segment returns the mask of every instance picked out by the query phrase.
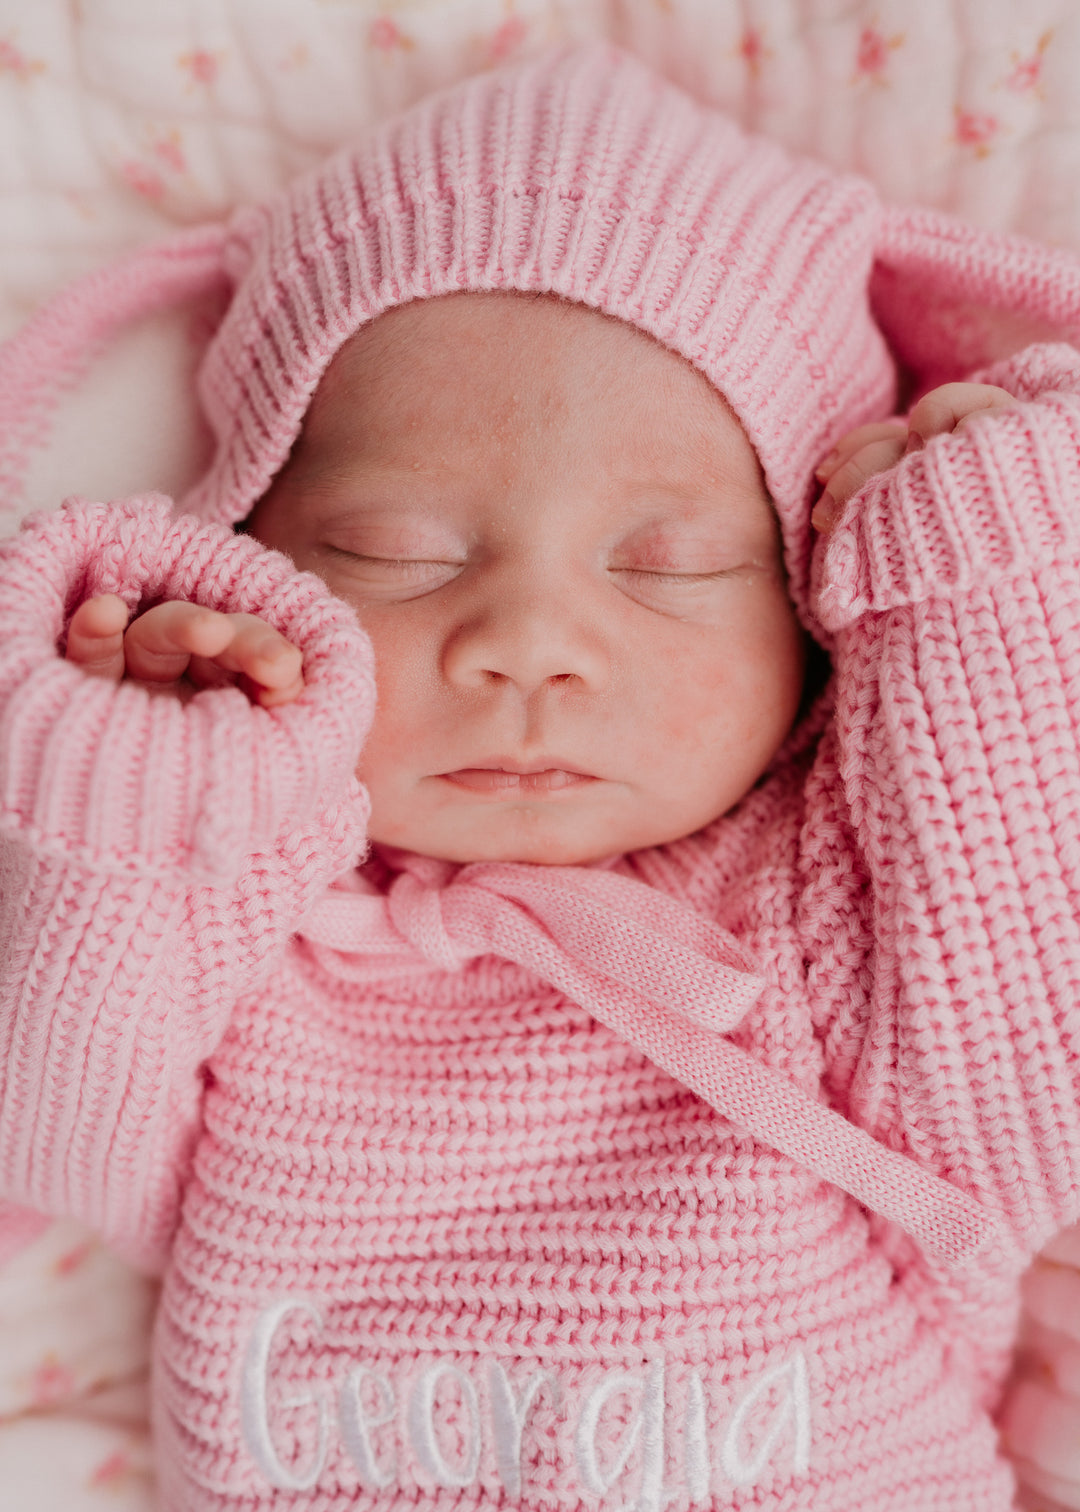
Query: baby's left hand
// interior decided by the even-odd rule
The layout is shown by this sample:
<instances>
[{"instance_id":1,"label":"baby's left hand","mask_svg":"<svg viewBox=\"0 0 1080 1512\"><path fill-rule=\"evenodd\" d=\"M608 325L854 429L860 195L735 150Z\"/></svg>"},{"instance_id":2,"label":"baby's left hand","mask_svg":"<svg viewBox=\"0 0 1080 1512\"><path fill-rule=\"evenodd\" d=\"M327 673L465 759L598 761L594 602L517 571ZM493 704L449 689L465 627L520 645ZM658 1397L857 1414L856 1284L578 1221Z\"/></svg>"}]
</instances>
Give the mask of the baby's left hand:
<instances>
[{"instance_id":1,"label":"baby's left hand","mask_svg":"<svg viewBox=\"0 0 1080 1512\"><path fill-rule=\"evenodd\" d=\"M913 408L906 424L902 421L877 422L860 427L847 434L815 472L824 489L811 517L816 530L827 535L836 523L846 503L870 477L895 465L907 452L919 449L932 437L958 429L970 417L984 411L1013 407L1018 401L1005 390L989 384L953 383L938 387L924 395Z\"/></svg>"}]
</instances>

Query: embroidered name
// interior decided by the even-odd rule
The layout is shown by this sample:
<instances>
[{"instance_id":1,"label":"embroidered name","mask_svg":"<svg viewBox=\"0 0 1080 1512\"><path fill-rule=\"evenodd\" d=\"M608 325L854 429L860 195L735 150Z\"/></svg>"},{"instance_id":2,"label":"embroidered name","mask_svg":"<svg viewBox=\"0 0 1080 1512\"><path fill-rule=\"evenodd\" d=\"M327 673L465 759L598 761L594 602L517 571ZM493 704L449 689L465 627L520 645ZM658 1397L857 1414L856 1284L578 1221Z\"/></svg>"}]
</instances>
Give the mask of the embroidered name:
<instances>
[{"instance_id":1,"label":"embroidered name","mask_svg":"<svg viewBox=\"0 0 1080 1512\"><path fill-rule=\"evenodd\" d=\"M272 1304L259 1313L244 1357L240 1396L241 1424L246 1447L267 1482L284 1491L315 1489L338 1443L370 1492L384 1492L408 1482L459 1490L474 1484L487 1468L508 1498L522 1497L529 1472L543 1459L547 1481L556 1472L582 1492L600 1498L618 1493L627 1512L660 1512L673 1501L703 1502L722 1486L750 1487L770 1474L803 1476L811 1463L811 1416L807 1361L800 1351L788 1353L733 1392L695 1369L654 1357L635 1369L599 1368L572 1382L554 1369L524 1367L495 1359L465 1367L458 1360L437 1358L393 1374L373 1363L347 1362L333 1390L312 1386L283 1398L276 1393L275 1360L302 1333L308 1360L323 1331L323 1319L312 1301L289 1299Z\"/></svg>"}]
</instances>

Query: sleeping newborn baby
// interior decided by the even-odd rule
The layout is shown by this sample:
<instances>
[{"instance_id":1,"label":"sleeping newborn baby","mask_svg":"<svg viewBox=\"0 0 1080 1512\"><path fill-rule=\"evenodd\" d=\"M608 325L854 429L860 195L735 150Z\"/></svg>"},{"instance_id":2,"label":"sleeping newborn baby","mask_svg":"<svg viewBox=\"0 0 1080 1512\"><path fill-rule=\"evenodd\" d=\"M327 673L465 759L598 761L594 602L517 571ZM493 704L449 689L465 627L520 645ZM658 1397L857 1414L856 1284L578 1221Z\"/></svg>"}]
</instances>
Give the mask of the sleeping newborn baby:
<instances>
[{"instance_id":1,"label":"sleeping newborn baby","mask_svg":"<svg viewBox=\"0 0 1080 1512\"><path fill-rule=\"evenodd\" d=\"M374 649L380 700L359 768L372 802L371 839L444 859L586 863L692 833L736 803L766 768L793 723L803 690L804 638L786 589L779 528L753 448L734 415L699 371L634 328L571 303L503 294L469 294L399 306L345 345L322 379L290 461L255 508L246 528L356 607ZM143 614L125 637L128 675L155 681L186 673L205 683L209 668L247 678L270 707L301 694L300 655L263 621L172 603ZM93 670L120 671L123 600L90 600L76 612L67 640L67 657Z\"/></svg>"},{"instance_id":2,"label":"sleeping newborn baby","mask_svg":"<svg viewBox=\"0 0 1080 1512\"><path fill-rule=\"evenodd\" d=\"M165 1509L501 1505L1007 1512L1014 1485L993 1431L1024 1266L1050 1232L1080 1215L1076 700L1070 694L1080 643L1080 361L1071 347L1038 345L962 381L936 382L896 421L896 364L869 305L874 247L892 226L894 260L924 284L877 307L914 370L923 333L938 378L943 338L928 291L963 283L978 252L989 298L1014 302L1032 253L943 223L888 222L869 188L756 142L616 53L557 54L430 100L231 228L221 258L235 291L199 380L219 450L180 515L156 498L68 506L34 522L0 557L0 715L6 788L0 1176L14 1201L77 1213L165 1283L155 1336L155 1437Z\"/></svg>"}]
</instances>

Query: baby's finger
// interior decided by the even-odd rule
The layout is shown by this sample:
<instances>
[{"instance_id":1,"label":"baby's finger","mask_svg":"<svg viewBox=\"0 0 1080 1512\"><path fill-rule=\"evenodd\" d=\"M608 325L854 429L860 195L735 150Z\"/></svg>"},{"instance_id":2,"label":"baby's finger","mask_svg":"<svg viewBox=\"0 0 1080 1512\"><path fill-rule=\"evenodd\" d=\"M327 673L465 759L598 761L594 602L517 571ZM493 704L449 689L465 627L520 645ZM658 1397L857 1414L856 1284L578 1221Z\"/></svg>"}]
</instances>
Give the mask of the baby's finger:
<instances>
[{"instance_id":1,"label":"baby's finger","mask_svg":"<svg viewBox=\"0 0 1080 1512\"><path fill-rule=\"evenodd\" d=\"M232 641L213 659L220 668L241 678L253 698L266 708L294 700L303 689L301 652L267 622L254 615L235 614L228 616L234 631Z\"/></svg>"},{"instance_id":2,"label":"baby's finger","mask_svg":"<svg viewBox=\"0 0 1080 1512\"><path fill-rule=\"evenodd\" d=\"M815 475L823 485L852 457L865 446L880 441L906 436L906 427L902 421L893 420L869 423L845 434L836 447L818 466Z\"/></svg>"},{"instance_id":3,"label":"baby's finger","mask_svg":"<svg viewBox=\"0 0 1080 1512\"><path fill-rule=\"evenodd\" d=\"M217 688L236 686L236 678L223 669L215 658L192 655L185 672L186 679L198 689Z\"/></svg>"},{"instance_id":4,"label":"baby's finger","mask_svg":"<svg viewBox=\"0 0 1080 1512\"><path fill-rule=\"evenodd\" d=\"M904 454L904 434L894 428L887 438L879 439L861 447L832 474L812 513L812 523L819 532L827 533L832 529L849 499L857 493L869 478L895 465Z\"/></svg>"},{"instance_id":5,"label":"baby's finger","mask_svg":"<svg viewBox=\"0 0 1080 1512\"><path fill-rule=\"evenodd\" d=\"M252 701L263 707L274 707L293 701L303 690L304 685L302 675L297 674L294 678L275 687L264 686L244 673L231 674L215 659L193 656L187 670L187 679L199 689L216 688L239 685Z\"/></svg>"},{"instance_id":6,"label":"baby's finger","mask_svg":"<svg viewBox=\"0 0 1080 1512\"><path fill-rule=\"evenodd\" d=\"M993 385L957 382L943 385L930 391L919 400L912 410L909 419L908 451L919 449L934 436L951 432L974 415L989 411L1014 407L1018 401L1005 390Z\"/></svg>"},{"instance_id":7,"label":"baby's finger","mask_svg":"<svg viewBox=\"0 0 1080 1512\"><path fill-rule=\"evenodd\" d=\"M65 657L90 674L120 681L125 671L124 632L128 619L127 605L118 595L104 594L86 601L74 612L68 630Z\"/></svg>"},{"instance_id":8,"label":"baby's finger","mask_svg":"<svg viewBox=\"0 0 1080 1512\"><path fill-rule=\"evenodd\" d=\"M134 622L125 636L124 649L128 675L139 680L151 682L171 682L183 676L193 655L216 656L229 644L234 634L230 616L187 602L171 601L152 608Z\"/></svg>"}]
</instances>

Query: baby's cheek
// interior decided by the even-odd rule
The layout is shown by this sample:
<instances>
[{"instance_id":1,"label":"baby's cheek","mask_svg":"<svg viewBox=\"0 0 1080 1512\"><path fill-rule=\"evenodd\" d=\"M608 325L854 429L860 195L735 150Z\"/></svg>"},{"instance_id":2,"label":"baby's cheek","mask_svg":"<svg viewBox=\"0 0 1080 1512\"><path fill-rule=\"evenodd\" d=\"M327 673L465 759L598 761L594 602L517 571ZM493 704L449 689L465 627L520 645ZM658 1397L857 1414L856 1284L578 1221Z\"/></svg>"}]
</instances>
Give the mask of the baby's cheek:
<instances>
[{"instance_id":1,"label":"baby's cheek","mask_svg":"<svg viewBox=\"0 0 1080 1512\"><path fill-rule=\"evenodd\" d=\"M688 666L671 713L671 726L687 749L722 749L733 761L763 770L794 723L801 699L805 668L804 637L785 598L775 606L775 610L730 627L709 646L707 653Z\"/></svg>"},{"instance_id":2,"label":"baby's cheek","mask_svg":"<svg viewBox=\"0 0 1080 1512\"><path fill-rule=\"evenodd\" d=\"M623 758L632 758L640 790L652 793L665 804L694 805L710 801L718 765L728 767L733 752L743 752L752 716L741 708L741 699L733 697L731 671L714 658L690 659L684 656L681 660L672 659L639 704L641 714L622 749Z\"/></svg>"}]
</instances>

